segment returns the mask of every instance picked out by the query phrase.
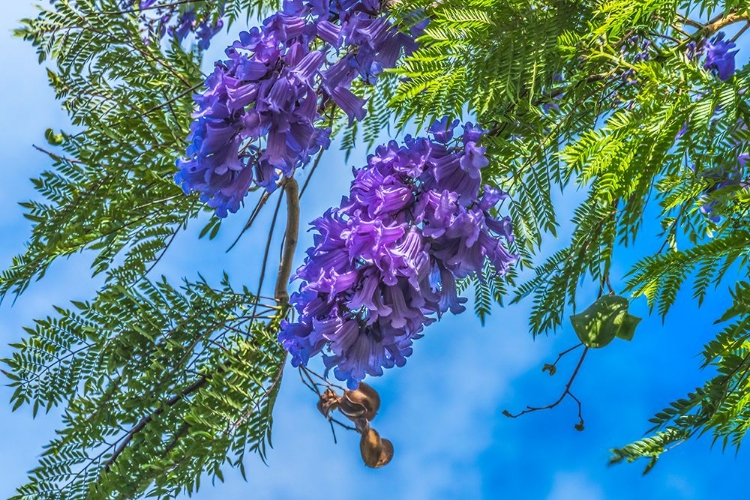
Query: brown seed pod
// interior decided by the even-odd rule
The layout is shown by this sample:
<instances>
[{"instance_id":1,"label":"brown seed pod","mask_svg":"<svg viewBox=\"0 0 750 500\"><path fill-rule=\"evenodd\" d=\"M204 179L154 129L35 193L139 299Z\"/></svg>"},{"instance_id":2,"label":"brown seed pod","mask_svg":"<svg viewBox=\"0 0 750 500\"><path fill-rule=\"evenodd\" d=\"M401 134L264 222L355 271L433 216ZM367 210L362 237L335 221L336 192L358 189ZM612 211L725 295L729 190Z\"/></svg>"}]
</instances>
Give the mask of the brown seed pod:
<instances>
[{"instance_id":1,"label":"brown seed pod","mask_svg":"<svg viewBox=\"0 0 750 500\"><path fill-rule=\"evenodd\" d=\"M352 402L345 394L340 400L338 408L340 412L350 419L354 420L362 418L367 412L367 408L359 403Z\"/></svg>"},{"instance_id":2,"label":"brown seed pod","mask_svg":"<svg viewBox=\"0 0 750 500\"><path fill-rule=\"evenodd\" d=\"M318 410L327 418L329 418L330 413L338 408L340 404L340 397L333 390L329 388L321 395L317 405Z\"/></svg>"},{"instance_id":3,"label":"brown seed pod","mask_svg":"<svg viewBox=\"0 0 750 500\"><path fill-rule=\"evenodd\" d=\"M394 454L394 450L393 445L391 441L387 439L381 439L381 444L382 448L381 453L375 468L379 468L384 466L388 464L392 459Z\"/></svg>"},{"instance_id":4,"label":"brown seed pod","mask_svg":"<svg viewBox=\"0 0 750 500\"><path fill-rule=\"evenodd\" d=\"M375 429L369 427L362 432L360 443L361 455L365 464L369 467L374 468L380 467L381 457L384 451L382 441L378 433Z\"/></svg>"},{"instance_id":5,"label":"brown seed pod","mask_svg":"<svg viewBox=\"0 0 750 500\"><path fill-rule=\"evenodd\" d=\"M376 390L364 382L360 382L358 388L352 391L345 391L341 403L341 411L347 416L351 418L363 417L369 421L375 417L380 407L380 397Z\"/></svg>"}]
</instances>

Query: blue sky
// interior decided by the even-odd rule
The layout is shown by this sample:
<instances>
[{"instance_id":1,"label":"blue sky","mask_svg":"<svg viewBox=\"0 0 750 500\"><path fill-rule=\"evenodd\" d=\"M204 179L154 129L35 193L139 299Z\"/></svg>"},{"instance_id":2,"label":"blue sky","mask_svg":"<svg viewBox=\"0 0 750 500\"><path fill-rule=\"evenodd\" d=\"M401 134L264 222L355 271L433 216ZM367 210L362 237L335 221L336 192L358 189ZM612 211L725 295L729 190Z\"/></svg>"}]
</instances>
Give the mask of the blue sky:
<instances>
[{"instance_id":1,"label":"blue sky","mask_svg":"<svg viewBox=\"0 0 750 500\"><path fill-rule=\"evenodd\" d=\"M647 419L670 402L699 385L710 373L698 371L700 346L716 332L712 322L726 306L728 295L723 289L711 296L700 312L685 292L663 326L659 318L644 318L633 342L616 341L605 349L591 352L573 389L584 404L585 432L575 432L576 408L570 400L555 409L512 420L501 416L502 410L518 411L528 404L546 404L557 398L576 359L563 359L558 376L551 378L539 369L577 341L568 325L555 336L532 339L526 327L527 305L496 309L484 329L470 312L429 327L406 366L371 381L384 400L374 426L395 443L394 461L382 470L366 469L359 456L357 434L338 432L339 444L334 445L327 422L317 413L315 397L301 383L293 370L287 370L275 412L274 443L267 466L252 457L248 463L248 484L236 473L227 473L225 485L205 482L198 499L377 499L447 499L460 498L573 500L626 499L705 499L733 495L747 489L739 480L750 467L750 456L711 448L710 437L684 444L667 453L649 476L641 477L642 464L607 467L608 449L638 438L648 428ZM67 120L46 84L45 74L30 46L9 36L18 18L34 15L29 1L6 2L0 24L0 67L6 68L0 86L3 101L0 117L0 169L4 176L0 188L0 267L7 267L12 256L22 251L30 228L16 203L35 196L28 179L48 167L44 156L34 151L31 144L43 144L46 127L64 128ZM201 272L214 281L225 268L235 283L252 283L259 268L262 237L246 236L233 252L223 253L245 218L242 214L229 221L218 242L197 241L196 227L182 235L157 272L175 278ZM6 344L21 338L21 327L71 299L91 298L101 282L90 278L90 255L83 254L55 264L43 282L37 283L12 306L8 300L0 308L0 358L11 353ZM10 413L10 390L3 386L0 390L0 425L4 430L0 454L0 497L7 498L22 482L60 422L57 411L33 420L27 408ZM348 187L352 165L361 165L367 152L359 149L346 164L340 154L330 150L303 203L303 217L309 220L337 201ZM616 289L626 267L641 253L659 248L655 240L644 239L634 252L622 251L613 275ZM575 195L558 200L562 215L572 212ZM223 42L217 39L209 57L219 57ZM645 303L636 301L634 313L646 317ZM562 244L551 239L544 248L551 252ZM310 238L306 233L300 246L300 255ZM268 226L268 219L259 221L257 229Z\"/></svg>"}]
</instances>

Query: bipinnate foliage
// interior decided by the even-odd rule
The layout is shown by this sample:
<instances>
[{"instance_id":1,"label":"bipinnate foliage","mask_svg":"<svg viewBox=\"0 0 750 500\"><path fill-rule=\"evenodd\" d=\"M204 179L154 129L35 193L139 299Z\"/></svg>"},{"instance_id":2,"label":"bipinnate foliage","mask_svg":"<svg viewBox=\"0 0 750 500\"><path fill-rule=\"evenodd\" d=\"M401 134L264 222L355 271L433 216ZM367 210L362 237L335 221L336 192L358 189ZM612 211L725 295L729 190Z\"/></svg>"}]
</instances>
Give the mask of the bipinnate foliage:
<instances>
[{"instance_id":1,"label":"bipinnate foliage","mask_svg":"<svg viewBox=\"0 0 750 500\"><path fill-rule=\"evenodd\" d=\"M183 152L193 107L192 94L202 85L201 53L171 41L145 40L135 12L114 0L57 1L42 7L37 19L25 20L17 33L37 46L40 62L51 61L49 81L71 118L73 132L49 133L50 147L41 148L50 158L53 168L34 180L40 199L21 203L34 226L27 248L0 277L0 295L23 293L32 281L41 278L56 258L93 250L92 272L105 275L105 285L91 303L73 303L73 310L55 307L56 315L38 321L7 362L15 409L26 403L36 411L63 407L63 426L16 498L130 498L146 494L163 497L196 490L204 473L221 479L224 464L244 468L243 457L248 450L264 457L270 437L273 407L286 354L275 339L282 310L273 300L264 306L249 290L233 291L226 276L218 290L202 279L176 288L163 279L155 282L145 276L166 251L177 233L201 212L197 196L186 196L173 180L175 159ZM258 14L261 3L237 0L225 6L228 19ZM204 13L216 8L216 2L192 2ZM209 236L215 236L219 226L214 224Z\"/></svg>"},{"instance_id":2,"label":"bipinnate foliage","mask_svg":"<svg viewBox=\"0 0 750 500\"><path fill-rule=\"evenodd\" d=\"M268 325L258 319L260 311L272 318L280 315L278 305L261 305L248 290L233 291L226 277L220 289L211 288L205 281L187 282L178 290L163 280L153 283L144 279L133 289L114 284L103 288L92 303L73 302L74 310L58 308L56 316L37 321L8 363L15 407L29 403L35 412L65 402L64 426L42 455L40 466L32 471L29 483L19 489L17 498L130 498L144 494L162 497L197 490L204 472L221 478L224 463L242 467L244 454L249 450L264 457L271 436L272 406L278 392L285 354L275 339L274 319Z\"/></svg>"},{"instance_id":3,"label":"bipinnate foliage","mask_svg":"<svg viewBox=\"0 0 750 500\"><path fill-rule=\"evenodd\" d=\"M64 426L42 455L40 466L31 473L30 483L19 489L17 498L129 498L143 494L164 496L196 490L205 471L220 478L224 463L243 467L244 454L248 450L264 455L271 436L271 412L278 389L285 357L283 350L275 341L275 328L258 320L258 312L278 314L278 306L263 306L246 290L234 292L226 278L220 289L213 289L203 280L176 289L163 280L155 283L143 280L135 289L115 285L103 288L93 303L74 303L75 310L57 308L57 316L39 320L28 330L30 337L15 346L17 352L8 361L15 405L31 404L35 413L40 406L47 410L65 401Z\"/></svg>"},{"instance_id":4,"label":"bipinnate foliage","mask_svg":"<svg viewBox=\"0 0 750 500\"><path fill-rule=\"evenodd\" d=\"M580 289L609 289L615 255L628 247L644 256L626 275L623 291L642 296L664 317L682 289L689 286L699 306L712 289L747 274L748 195L740 182L720 184L719 172L733 172L750 136L747 125L750 111L745 94L750 81L747 68L740 69L726 82L707 72L689 47L736 23L748 22L748 4L738 1L603 0L594 2L526 2L474 0L420 3L433 19L420 41L422 47L394 72L403 80L391 100L402 125L413 119L421 123L444 114L473 114L479 123L493 127L485 143L493 159L489 167L493 181L510 192L516 246L522 265L534 269L531 279L515 287L513 302L532 298L530 327L533 334L555 331L582 305L575 300ZM614 453L620 458L656 457L671 444L712 428L718 440L738 446L745 433L744 416L750 395L743 382L748 372L741 349L748 336L742 319L705 346L706 359L721 373L667 414L657 416L659 424L678 421L679 425ZM562 199L579 203L574 211L568 243L537 264L535 256L559 231L554 192ZM634 247L643 227L644 216L659 218L663 244L656 248ZM482 319L489 312L492 283L475 280L477 312ZM725 317L742 314L736 302ZM711 417L692 415L696 407ZM740 282L734 297L740 297L744 285Z\"/></svg>"},{"instance_id":5,"label":"bipinnate foliage","mask_svg":"<svg viewBox=\"0 0 750 500\"><path fill-rule=\"evenodd\" d=\"M518 270L497 279L489 265L480 276L458 284L460 289L475 288L475 312L484 323L495 302L531 300L530 332L535 335L554 332L588 305L578 297L607 292L642 296L664 318L682 290L689 289L699 306L715 286L731 286L734 301L720 321L727 325L704 349L705 363L718 373L705 384L654 417L653 435L614 451L613 461L656 458L675 443L710 431L722 445L739 446L748 429L750 310L747 258L749 197L742 182L727 183L715 173L734 171L750 140L749 69L741 68L725 81L705 69L696 49L721 30L749 19L745 1L613 0L582 1L460 0L406 0L388 3L392 18L406 29L426 16L431 19L416 51L372 86L363 84L353 90L369 96L367 117L359 125L333 120L345 149L374 142L384 130L404 131L441 117L466 115L489 130L482 142L491 161L482 178L511 194L501 209L512 214L515 252L528 279L521 284ZM73 124L70 132L47 131L51 169L33 181L41 198L21 204L34 227L27 248L0 277L0 295L19 295L59 257L92 250L92 273L104 275L105 285L91 302L76 304L36 323L7 362L16 407L27 403L35 412L62 406L64 424L17 498L128 498L145 494L163 497L196 490L204 473L221 480L224 463L242 468L246 450L264 455L285 355L276 340L279 322L288 315L284 304L266 303L249 290L233 291L226 277L218 290L202 279L177 287L148 275L175 237L205 210L196 195L186 196L174 182L175 160L184 153L193 109L192 94L202 86L201 52L187 43L145 36L135 9L124 9L120 0L57 0L41 5L39 15L16 32L37 46L40 62L48 61L50 82ZM199 14L217 18L223 5L225 19L242 24L273 4L252 0L216 1L191 1ZM623 276L615 275L612 264L625 247L643 257ZM645 217L660 221L662 234L643 235ZM560 224L560 200L574 208L570 226ZM213 217L200 235L217 236L221 220ZM657 247L634 246L650 236L662 239Z\"/></svg>"}]
</instances>

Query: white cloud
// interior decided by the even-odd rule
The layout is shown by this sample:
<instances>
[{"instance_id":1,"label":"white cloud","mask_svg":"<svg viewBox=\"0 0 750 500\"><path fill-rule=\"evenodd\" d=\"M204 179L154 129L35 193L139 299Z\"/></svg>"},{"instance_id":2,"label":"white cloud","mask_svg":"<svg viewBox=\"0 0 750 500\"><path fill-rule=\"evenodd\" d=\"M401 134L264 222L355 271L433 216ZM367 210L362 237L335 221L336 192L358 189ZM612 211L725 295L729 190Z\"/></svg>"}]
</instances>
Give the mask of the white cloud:
<instances>
[{"instance_id":1,"label":"white cloud","mask_svg":"<svg viewBox=\"0 0 750 500\"><path fill-rule=\"evenodd\" d=\"M698 497L694 486L688 478L681 475L671 474L666 477L666 486L679 496L674 497L685 500L690 500Z\"/></svg>"},{"instance_id":2,"label":"white cloud","mask_svg":"<svg viewBox=\"0 0 750 500\"><path fill-rule=\"evenodd\" d=\"M555 475L551 491L546 498L546 500L599 500L604 498L601 487L590 478L587 474L580 472L560 472Z\"/></svg>"}]
</instances>

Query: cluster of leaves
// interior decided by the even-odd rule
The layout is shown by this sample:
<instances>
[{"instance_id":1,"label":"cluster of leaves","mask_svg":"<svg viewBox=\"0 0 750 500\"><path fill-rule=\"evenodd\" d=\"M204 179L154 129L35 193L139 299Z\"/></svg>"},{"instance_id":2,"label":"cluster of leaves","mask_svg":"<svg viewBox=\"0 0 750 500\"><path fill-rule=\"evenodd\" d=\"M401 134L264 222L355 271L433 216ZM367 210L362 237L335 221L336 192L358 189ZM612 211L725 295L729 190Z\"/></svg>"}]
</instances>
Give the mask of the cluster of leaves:
<instances>
[{"instance_id":1,"label":"cluster of leaves","mask_svg":"<svg viewBox=\"0 0 750 500\"><path fill-rule=\"evenodd\" d=\"M134 14L107 15L101 12L118 11L118 1L57 2L16 32L36 45L41 60L54 59L55 69L47 69L51 84L78 131L74 134L47 134L62 152L49 152L54 168L33 181L43 200L24 203L27 217L35 223L28 248L0 278L0 293L21 293L34 278L41 277L54 259L88 249L99 252L94 264L94 272L107 272L108 281L126 284L141 277L161 253L180 226L198 214L199 207L195 199L184 197L172 180L174 162L187 131L192 105L190 95L202 81L198 53L183 51L176 43L163 51L158 45L144 43ZM124 254L121 265L111 268L117 254Z\"/></svg>"},{"instance_id":2,"label":"cluster of leaves","mask_svg":"<svg viewBox=\"0 0 750 500\"><path fill-rule=\"evenodd\" d=\"M691 42L700 43L732 23L747 21L747 3L734 1L604 0L593 2L529 2L471 0L448 2L422 3L434 19L421 39L422 47L395 72L404 80L390 100L402 123L414 119L421 122L444 113L459 115L467 112L493 127L487 141L492 181L510 192L517 251L522 255L522 266L534 268L532 278L516 287L513 302L532 298L531 332L537 334L555 331L577 307L576 294L593 283L600 293L609 285L615 251L634 244L643 227L644 213L657 218L663 227L661 248L653 248L631 269L624 291L646 298L664 316L684 285L692 281L693 295L701 303L709 290L735 274L747 275L747 194L740 185L706 194L713 182L703 173L732 170L748 138L749 109L744 90L750 83L746 67L725 83L703 69L699 59L685 51ZM736 379L745 375L738 343L709 343L705 353L721 374L732 374L732 384L713 381L687 399L691 403L668 414L684 424L687 413L709 394L725 408L714 420L692 419L689 433L670 429L651 442L615 451L630 460L658 455L667 444L713 427L717 436L738 445L746 430L741 423L750 392ZM554 187L568 200L584 200L574 209L569 243L538 265L534 259L549 235L556 236L559 228L553 198ZM475 281L477 313L484 319L489 310L495 284ZM631 58L633 40L649 57ZM710 203L721 217L708 217L700 209ZM697 22L684 13L711 21Z\"/></svg>"},{"instance_id":3,"label":"cluster of leaves","mask_svg":"<svg viewBox=\"0 0 750 500\"><path fill-rule=\"evenodd\" d=\"M48 73L51 85L71 119L73 132L47 131L48 146L40 149L51 158L52 168L33 181L40 199L21 203L34 226L27 248L0 277L0 296L23 293L58 258L87 250L93 254L92 273L103 275L105 284L91 303L74 303L74 310L55 307L56 315L37 321L7 363L15 408L27 403L35 412L63 406L63 426L18 494L18 498L121 498L149 494L163 497L196 490L204 473L222 479L221 466L228 462L242 468L246 450L263 456L270 438L271 414L286 354L275 339L283 311L274 303L264 306L247 290L233 291L226 277L218 290L201 280L177 288L164 281L154 282L146 276L166 252L177 233L202 212L197 197L187 197L173 181L175 159L183 152L193 109L192 93L203 83L200 51L166 37L163 41L144 40L136 9L123 9L120 0L55 0L15 33L37 46L40 62L52 61ZM229 22L271 6L254 0L222 2ZM218 2L196 1L193 6L207 16L218 15ZM210 226L212 237L219 227Z\"/></svg>"},{"instance_id":4,"label":"cluster of leaves","mask_svg":"<svg viewBox=\"0 0 750 500\"><path fill-rule=\"evenodd\" d=\"M561 178L561 166L556 155L550 153L562 140L562 134L576 133L570 129L549 127L549 120L539 105L551 99L553 83L564 62L558 47L558 39L569 31L583 35L592 9L587 2L543 2L482 0L431 2L421 0L397 4L394 14L409 19L414 9L423 9L432 19L420 40L420 49L392 73L399 81L389 96L389 106L397 116L397 124L402 128L413 122L421 125L444 115L461 116L467 112L483 125L491 127L489 136L483 142L493 160L484 174L494 184L510 192L513 198L512 214L516 241L514 251L521 254L523 266L532 266L534 250L541 244L543 232L555 233L558 225L550 194L553 183ZM475 293L475 311L483 321L490 312L493 302L501 303L506 291L515 281L516 274L513 270L502 280L471 280Z\"/></svg>"},{"instance_id":5,"label":"cluster of leaves","mask_svg":"<svg viewBox=\"0 0 750 500\"><path fill-rule=\"evenodd\" d=\"M15 406L26 404L48 410L60 403L67 403L63 417L64 426L42 455L40 466L32 471L29 483L19 489L17 498L131 498L145 493L163 497L196 490L205 471L221 479L221 466L228 462L242 468L246 449L264 455L271 433L271 414L285 360L284 351L275 339L280 306L262 306L249 291L234 292L225 276L221 289L213 289L204 281L186 282L180 291L163 280L155 283L145 280L132 289L116 285L105 287L91 303L74 302L75 310L57 308L57 315L38 321L7 362ZM270 326L259 320L269 314Z\"/></svg>"},{"instance_id":6,"label":"cluster of leaves","mask_svg":"<svg viewBox=\"0 0 750 500\"><path fill-rule=\"evenodd\" d=\"M750 282L739 281L732 294L733 304L718 321L729 324L706 346L704 352L704 368L713 365L718 373L703 385L655 415L650 421L655 425L649 431L650 436L612 451L611 463L626 461L630 462L647 457L646 472L654 466L661 454L689 438L711 432L714 443L719 442L724 450L728 445L738 449L750 426L750 418L747 408L750 403L750 392L747 388L750 371Z\"/></svg>"}]
</instances>

